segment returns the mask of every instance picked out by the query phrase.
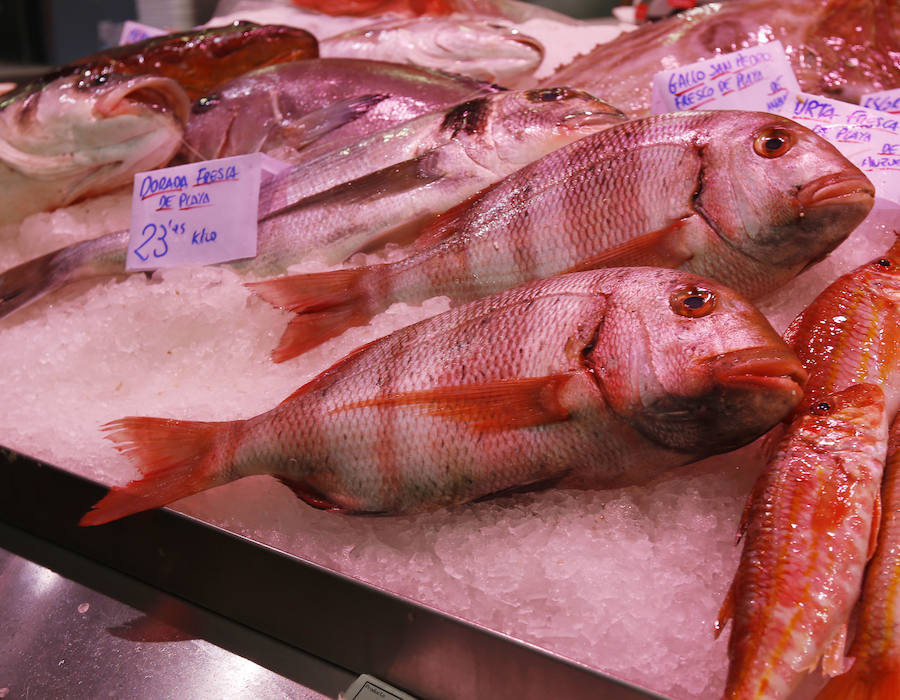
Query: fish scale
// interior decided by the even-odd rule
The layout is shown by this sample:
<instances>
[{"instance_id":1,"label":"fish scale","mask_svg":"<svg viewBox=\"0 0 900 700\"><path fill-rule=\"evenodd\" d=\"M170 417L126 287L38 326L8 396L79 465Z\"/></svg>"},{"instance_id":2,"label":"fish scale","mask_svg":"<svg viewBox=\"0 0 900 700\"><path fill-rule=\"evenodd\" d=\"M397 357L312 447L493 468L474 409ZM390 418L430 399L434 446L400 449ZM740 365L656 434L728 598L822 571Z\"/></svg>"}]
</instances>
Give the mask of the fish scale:
<instances>
[{"instance_id":1,"label":"fish scale","mask_svg":"<svg viewBox=\"0 0 900 700\"><path fill-rule=\"evenodd\" d=\"M269 411L246 420L215 424L129 416L106 426L107 435L141 470L145 478L113 491L81 523L98 524L252 474L270 474L288 484L303 499L317 507L348 512L409 513L467 501L509 489L556 481L574 486L610 486L643 481L670 467L750 441L790 411L799 398L804 375L793 355L764 318L749 302L726 288L683 272L651 268L631 268L574 273L536 282L456 308L357 349ZM702 287L711 294L699 307L691 302ZM661 346L650 363L649 346ZM649 342L633 342L639 334Z\"/></svg>"}]
</instances>

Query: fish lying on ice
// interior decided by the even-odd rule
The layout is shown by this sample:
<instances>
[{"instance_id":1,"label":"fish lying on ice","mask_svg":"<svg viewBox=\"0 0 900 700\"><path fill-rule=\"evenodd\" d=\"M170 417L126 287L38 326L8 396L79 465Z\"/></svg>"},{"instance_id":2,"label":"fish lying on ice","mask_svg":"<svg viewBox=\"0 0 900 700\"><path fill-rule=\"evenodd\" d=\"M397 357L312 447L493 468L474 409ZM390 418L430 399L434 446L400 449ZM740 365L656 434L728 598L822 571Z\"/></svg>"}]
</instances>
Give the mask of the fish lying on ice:
<instances>
[{"instance_id":1,"label":"fish lying on ice","mask_svg":"<svg viewBox=\"0 0 900 700\"><path fill-rule=\"evenodd\" d=\"M815 700L891 700L900 696L900 496L900 421L895 419L890 432L881 492L881 518L876 549L867 567L858 609L858 616L852 643L846 653L852 664L849 671L832 678Z\"/></svg>"},{"instance_id":2,"label":"fish lying on ice","mask_svg":"<svg viewBox=\"0 0 900 700\"><path fill-rule=\"evenodd\" d=\"M653 268L628 268L577 273L542 280L457 308L405 328L358 349L302 387L270 411L246 420L210 423L130 416L104 426L109 438L136 463L145 477L107 495L80 523L94 526L253 474L272 474L289 485L304 501L328 510L368 513L409 513L464 502L516 487L554 482L581 487L606 487L644 481L662 471L709 454L728 450L754 439L790 412L799 400L805 375L798 361L761 314L742 297L719 284L683 272Z\"/></svg>"},{"instance_id":3,"label":"fish lying on ice","mask_svg":"<svg viewBox=\"0 0 900 700\"><path fill-rule=\"evenodd\" d=\"M108 49L76 60L19 87L15 92L21 94L38 91L49 82L65 76L80 75L92 78L113 73L129 75L155 75L170 78L179 82L193 101L220 84L252 70L279 63L318 57L318 45L314 36L303 29L278 25L260 25L242 20L225 26L169 34Z\"/></svg>"},{"instance_id":4,"label":"fish lying on ice","mask_svg":"<svg viewBox=\"0 0 900 700\"><path fill-rule=\"evenodd\" d=\"M186 131L183 157L188 161L207 160L260 151L291 162L297 160L294 144L307 145L309 125L301 119L315 112L329 116L328 107L336 104L348 107L329 115L337 121L323 129L313 146L301 151L306 159L354 142L365 136L423 114L501 90L484 82L418 67L363 59L321 58L282 64L246 74L223 85L213 93L196 100ZM372 98L367 108L354 102L363 97Z\"/></svg>"},{"instance_id":5,"label":"fish lying on ice","mask_svg":"<svg viewBox=\"0 0 900 700\"><path fill-rule=\"evenodd\" d=\"M526 281L567 271L625 265L652 265L683 269L720 281L753 298L777 288L836 247L861 222L873 205L873 187L863 174L826 141L788 119L761 113L719 111L660 115L615 126L550 153L428 224L417 240L417 252L394 262L322 273L287 276L249 285L253 291L277 306L297 312L272 357L283 362L356 325L362 325L396 301L414 303L445 294L453 302L468 301Z\"/></svg>"},{"instance_id":6,"label":"fish lying on ice","mask_svg":"<svg viewBox=\"0 0 900 700\"><path fill-rule=\"evenodd\" d=\"M849 614L859 594L864 570L878 525L876 501L887 448L887 429L900 408L900 239L885 255L844 275L827 287L790 325L784 335L810 375L798 410L805 411L791 428L783 450L770 463L752 495L744 525L748 534L730 600L723 609L722 622L735 611L729 646L728 697L786 697L823 655L823 668L830 674L841 670L840 660ZM863 402L850 401L850 414L839 420L836 406L852 394Z\"/></svg>"},{"instance_id":7,"label":"fish lying on ice","mask_svg":"<svg viewBox=\"0 0 900 700\"><path fill-rule=\"evenodd\" d=\"M728 650L731 663L723 699L787 699L805 675L815 667L822 656L825 670L838 670L847 620L859 595L863 571L872 550L877 526L877 501L887 442L888 421L882 389L872 384L855 384L838 392L822 395L795 419L754 488L742 525L744 545L737 575L718 619L718 630L733 617Z\"/></svg>"},{"instance_id":8,"label":"fish lying on ice","mask_svg":"<svg viewBox=\"0 0 900 700\"><path fill-rule=\"evenodd\" d=\"M621 113L584 92L565 89L541 89L530 91L494 93L409 122L307 166L298 166L261 188L257 257L233 264L244 271L263 275L284 272L288 266L310 257L326 258L335 263L364 247L382 243L384 235L402 235L402 223L449 208L526 163L566 143L625 120ZM125 273L128 231L77 243L0 273L0 317L54 289L81 279ZM342 181L349 175L357 176L351 182Z\"/></svg>"},{"instance_id":9,"label":"fish lying on ice","mask_svg":"<svg viewBox=\"0 0 900 700\"><path fill-rule=\"evenodd\" d=\"M802 91L858 102L861 94L900 87L900 4L895 0L730 0L696 8L623 34L577 58L545 79L544 84L564 84L585 89L617 106L632 117L649 114L651 80L655 73L777 39L783 44Z\"/></svg>"},{"instance_id":10,"label":"fish lying on ice","mask_svg":"<svg viewBox=\"0 0 900 700\"><path fill-rule=\"evenodd\" d=\"M486 19L450 17L425 17L409 20L397 20L377 23L320 40L319 51L321 57L351 57L407 63L464 75L504 85L523 81L533 74L543 60L544 50L540 41L517 30Z\"/></svg>"},{"instance_id":11,"label":"fish lying on ice","mask_svg":"<svg viewBox=\"0 0 900 700\"><path fill-rule=\"evenodd\" d=\"M14 223L33 213L65 206L85 197L107 192L130 182L135 172L165 166L180 147L190 106L186 93L176 81L164 77L109 74L87 78L77 75L58 78L36 91L6 95L0 98L0 224Z\"/></svg>"}]
</instances>

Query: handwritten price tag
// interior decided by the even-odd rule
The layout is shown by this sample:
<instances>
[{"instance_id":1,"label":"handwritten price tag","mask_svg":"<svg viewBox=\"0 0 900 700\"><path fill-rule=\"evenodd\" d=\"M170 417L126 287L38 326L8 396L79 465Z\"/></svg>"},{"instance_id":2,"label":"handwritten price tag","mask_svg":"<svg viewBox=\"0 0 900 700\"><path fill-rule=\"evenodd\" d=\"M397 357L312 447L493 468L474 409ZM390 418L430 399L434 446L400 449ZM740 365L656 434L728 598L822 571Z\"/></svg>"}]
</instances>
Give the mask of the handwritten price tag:
<instances>
[{"instance_id":1,"label":"handwritten price tag","mask_svg":"<svg viewBox=\"0 0 900 700\"><path fill-rule=\"evenodd\" d=\"M736 109L773 111L782 105L790 92L799 92L800 88L780 41L775 41L658 73L653 78L651 97L651 112L656 113L703 109Z\"/></svg>"},{"instance_id":2,"label":"handwritten price tag","mask_svg":"<svg viewBox=\"0 0 900 700\"><path fill-rule=\"evenodd\" d=\"M290 166L260 153L256 153L135 174L132 203L130 239L125 268L130 271L147 270L184 265L207 264L254 257L257 249L257 214L260 184L264 175L276 173Z\"/></svg>"},{"instance_id":3,"label":"handwritten price tag","mask_svg":"<svg viewBox=\"0 0 900 700\"><path fill-rule=\"evenodd\" d=\"M850 160L866 174L875 186L877 197L900 203L900 116L865 108L838 100L801 93L792 95L777 112L805 126L828 140Z\"/></svg>"},{"instance_id":4,"label":"handwritten price tag","mask_svg":"<svg viewBox=\"0 0 900 700\"><path fill-rule=\"evenodd\" d=\"M860 101L860 105L865 108L888 112L894 114L900 114L900 89L894 89L875 93L863 94Z\"/></svg>"}]
</instances>

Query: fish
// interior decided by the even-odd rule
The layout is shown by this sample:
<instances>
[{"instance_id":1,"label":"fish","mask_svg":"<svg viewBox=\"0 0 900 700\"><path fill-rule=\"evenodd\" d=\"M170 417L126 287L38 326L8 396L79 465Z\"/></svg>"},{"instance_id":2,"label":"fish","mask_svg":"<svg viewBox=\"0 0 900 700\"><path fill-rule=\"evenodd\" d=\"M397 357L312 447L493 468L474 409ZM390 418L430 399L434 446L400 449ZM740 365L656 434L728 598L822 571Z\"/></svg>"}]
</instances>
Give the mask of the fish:
<instances>
[{"instance_id":1,"label":"fish","mask_svg":"<svg viewBox=\"0 0 900 700\"><path fill-rule=\"evenodd\" d=\"M503 85L525 80L534 73L544 59L544 47L538 40L514 28L487 19L459 17L423 17L423 18L387 21L369 25L319 40L320 57L346 57L393 61L437 69Z\"/></svg>"},{"instance_id":2,"label":"fish","mask_svg":"<svg viewBox=\"0 0 900 700\"><path fill-rule=\"evenodd\" d=\"M738 569L717 621L717 633L732 619L728 650L730 665L723 698L786 698L821 659L826 673L839 669L847 622L861 589L864 568L873 550L878 526L878 494L886 453L889 420L883 390L876 384L855 384L836 392L822 395L795 417L753 490L741 526L744 544Z\"/></svg>"},{"instance_id":3,"label":"fish","mask_svg":"<svg viewBox=\"0 0 900 700\"><path fill-rule=\"evenodd\" d=\"M615 105L634 118L649 114L652 78L655 73L770 41L779 40L783 45L801 89L806 92L858 103L862 94L900 87L900 5L894 0L731 0L701 6L640 27L577 57L555 71L540 84L563 84L582 88Z\"/></svg>"},{"instance_id":4,"label":"fish","mask_svg":"<svg viewBox=\"0 0 900 700\"><path fill-rule=\"evenodd\" d=\"M391 16L404 17L443 16L456 14L471 16L503 18L517 22L523 22L533 18L549 18L566 23L576 23L573 19L561 13L531 3L512 0L291 0L292 4L297 7L333 16L354 17Z\"/></svg>"},{"instance_id":5,"label":"fish","mask_svg":"<svg viewBox=\"0 0 900 700\"><path fill-rule=\"evenodd\" d=\"M39 91L48 83L65 76L78 75L90 79L111 73L127 75L156 75L179 81L192 102L208 93L220 84L251 70L284 62L318 57L318 44L316 38L306 30L280 25L262 25L245 21L238 21L227 25L168 34L108 49L76 60L20 86L10 97Z\"/></svg>"},{"instance_id":6,"label":"fish","mask_svg":"<svg viewBox=\"0 0 900 700\"><path fill-rule=\"evenodd\" d=\"M621 123L567 145L518 170L476 196L426 222L415 239L414 252L397 261L320 273L293 275L247 284L251 291L276 306L296 312L272 357L277 362L288 360L355 325L363 325L394 302L416 303L435 296L448 296L452 304L467 301L540 277L590 268L635 265L675 267L719 280L753 299L777 288L835 248L865 217L873 205L874 189L866 177L831 145L807 129L781 117L761 113L720 111L666 114Z\"/></svg>"},{"instance_id":7,"label":"fish","mask_svg":"<svg viewBox=\"0 0 900 700\"><path fill-rule=\"evenodd\" d=\"M401 514L431 510L522 487L556 484L581 488L598 488L644 481L667 469L750 441L788 414L800 398L805 375L797 359L753 304L724 286L687 273L655 268L625 268L568 274L538 281L442 313L358 348L293 393L273 409L249 419L211 423L148 417L124 417L102 427L108 438L141 470L143 478L113 489L81 519L81 525L97 525L253 474L271 474L291 487L300 498L318 508L346 513Z\"/></svg>"},{"instance_id":8,"label":"fish","mask_svg":"<svg viewBox=\"0 0 900 700\"><path fill-rule=\"evenodd\" d=\"M624 114L582 91L558 88L495 93L423 116L306 165L297 165L260 189L257 257L231 264L244 274L269 275L285 272L288 266L314 256L335 264L360 249L374 248L388 240L405 235L404 221L446 209L538 157L566 143L625 120ZM129 232L117 232L50 253L0 273L0 317L56 289L79 279L124 274Z\"/></svg>"},{"instance_id":9,"label":"fish","mask_svg":"<svg viewBox=\"0 0 900 700\"><path fill-rule=\"evenodd\" d=\"M729 697L755 697L753 689L781 688L773 697L784 697L816 663L820 655L825 654L824 668L829 675L843 670L840 660L849 612L862 586L862 570L874 547L878 521L878 490L886 456L888 426L900 409L900 237L882 256L841 276L818 295L790 324L782 336L809 373L803 397L796 409L801 427L790 427L788 445L767 466L759 487L755 488L741 528L758 533L757 540L746 539L733 591L720 619L722 625L733 609L735 621L730 638ZM879 413L877 432L866 432L858 422L847 423L845 440L824 426L815 434L816 416L836 417L821 407L837 405L833 398L851 392L876 394ZM843 528L856 528L855 552L839 552L836 542L850 536ZM833 553L839 558L827 577L812 565ZM810 610L817 621L799 617L787 619L784 612ZM824 598L824 588L840 592L840 600ZM871 547L866 551L860 540L871 530ZM868 464L865 482L855 480L866 472L850 467ZM783 649L788 637L792 646L789 654ZM810 570L801 576L782 573ZM841 449L840 460L829 451Z\"/></svg>"},{"instance_id":10,"label":"fish","mask_svg":"<svg viewBox=\"0 0 900 700\"><path fill-rule=\"evenodd\" d=\"M421 115L471 99L500 91L496 86L461 76L452 76L425 68L363 59L319 58L282 64L250 72L229 82L194 102L182 149L182 158L189 162L208 160L261 151L295 164L352 143L367 135ZM308 134L309 122L297 127L297 121L316 111L330 117L311 146ZM329 115L326 108L335 104L344 107ZM361 109L353 109L356 99L362 99Z\"/></svg>"},{"instance_id":11,"label":"fish","mask_svg":"<svg viewBox=\"0 0 900 700\"><path fill-rule=\"evenodd\" d=\"M179 82L164 77L109 74L86 79L77 75L58 78L37 91L4 100L0 115L0 224L16 223L32 213L54 209L87 197L110 191L130 182L135 172L165 166L180 147L191 103Z\"/></svg>"},{"instance_id":12,"label":"fish","mask_svg":"<svg viewBox=\"0 0 900 700\"><path fill-rule=\"evenodd\" d=\"M900 548L897 543L900 536L900 422L895 418L890 431L881 492L881 517L877 546L866 570L852 644L846 653L852 664L849 670L831 679L817 696L815 700L889 700L900 696L900 629L898 625L898 598L900 571Z\"/></svg>"}]
</instances>

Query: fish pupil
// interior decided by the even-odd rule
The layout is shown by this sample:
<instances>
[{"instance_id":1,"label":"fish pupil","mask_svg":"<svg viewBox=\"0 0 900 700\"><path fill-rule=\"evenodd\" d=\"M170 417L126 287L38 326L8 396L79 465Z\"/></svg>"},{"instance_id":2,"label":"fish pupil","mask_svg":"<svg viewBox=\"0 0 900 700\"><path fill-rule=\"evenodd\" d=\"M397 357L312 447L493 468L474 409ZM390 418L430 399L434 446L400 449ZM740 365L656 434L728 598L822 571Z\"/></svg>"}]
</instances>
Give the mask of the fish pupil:
<instances>
[{"instance_id":1,"label":"fish pupil","mask_svg":"<svg viewBox=\"0 0 900 700\"><path fill-rule=\"evenodd\" d=\"M565 91L563 88L549 88L547 89L537 90L533 91L533 96L536 101L545 102L551 102L560 100L564 97Z\"/></svg>"},{"instance_id":2,"label":"fish pupil","mask_svg":"<svg viewBox=\"0 0 900 700\"><path fill-rule=\"evenodd\" d=\"M891 261L887 259L884 258L880 259L876 262L877 265L883 268L890 268L892 265Z\"/></svg>"},{"instance_id":3,"label":"fish pupil","mask_svg":"<svg viewBox=\"0 0 900 700\"><path fill-rule=\"evenodd\" d=\"M192 110L195 113L201 113L207 111L215 106L219 103L220 99L218 95L213 94L201 97L195 103Z\"/></svg>"},{"instance_id":4,"label":"fish pupil","mask_svg":"<svg viewBox=\"0 0 900 700\"><path fill-rule=\"evenodd\" d=\"M783 138L777 137L771 137L765 141L765 145L766 149L771 152L774 152L782 148L785 142Z\"/></svg>"},{"instance_id":5,"label":"fish pupil","mask_svg":"<svg viewBox=\"0 0 900 700\"><path fill-rule=\"evenodd\" d=\"M832 406L829 402L825 401L821 401L816 403L813 407L811 412L817 415L823 415L828 413L832 410Z\"/></svg>"}]
</instances>

